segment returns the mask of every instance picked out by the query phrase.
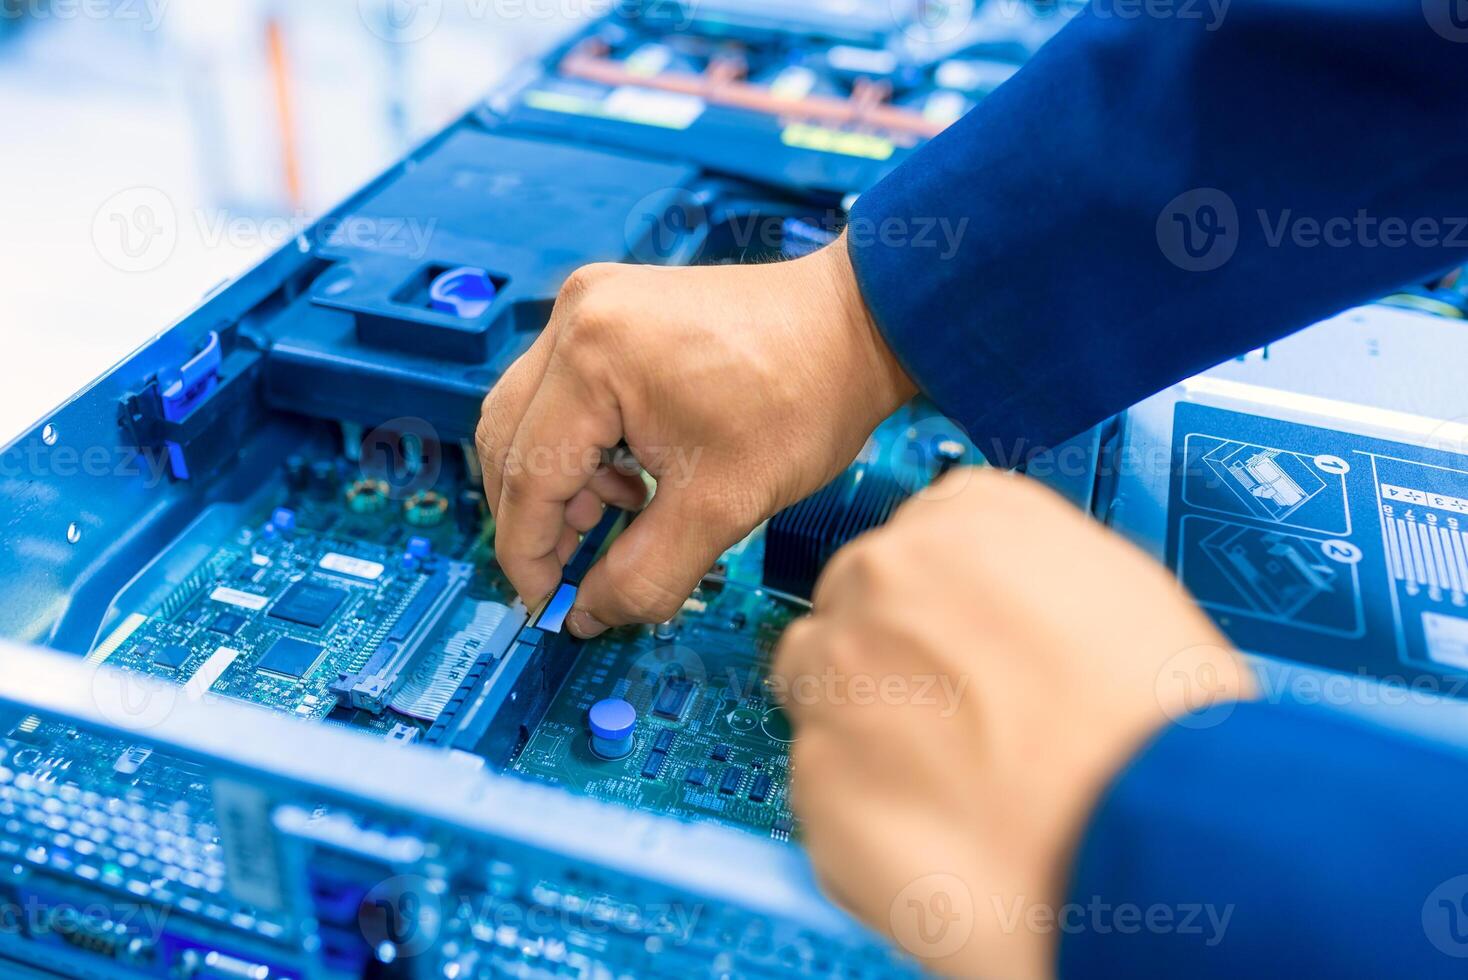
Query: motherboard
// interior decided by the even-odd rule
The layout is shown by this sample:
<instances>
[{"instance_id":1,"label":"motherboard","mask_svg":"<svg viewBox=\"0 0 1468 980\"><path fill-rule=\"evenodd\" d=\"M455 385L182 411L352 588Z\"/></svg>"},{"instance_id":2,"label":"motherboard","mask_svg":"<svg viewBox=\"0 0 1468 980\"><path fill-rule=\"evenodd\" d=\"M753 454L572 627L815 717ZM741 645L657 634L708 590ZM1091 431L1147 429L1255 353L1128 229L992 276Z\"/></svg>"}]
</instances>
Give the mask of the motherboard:
<instances>
[{"instance_id":1,"label":"motherboard","mask_svg":"<svg viewBox=\"0 0 1468 980\"><path fill-rule=\"evenodd\" d=\"M784 627L808 610L815 576L833 548L886 518L901 500L970 452L958 431L929 408L909 405L880 428L853 467L825 489L777 516L723 556L671 621L618 628L591 642L569 641L548 655L569 658L563 678L505 758L478 758L455 747L456 712L509 652L529 617L494 560L494 524L468 464L424 488L396 488L345 453L290 458L243 520L225 531L196 529L183 536L199 559L173 575L151 606L124 611L86 659L176 686L185 697L246 702L311 723L344 727L392 743L416 743L569 792L680 820L724 824L782 843L800 837L790 803L792 726L768 685L769 668ZM226 846L217 780L197 765L125 740L100 737L33 715L13 719L0 746L0 856L72 880L160 898L180 911L275 940L286 925L233 892ZM107 946L115 958L154 956L156 950L127 950L128 931L103 923L54 932L55 941ZM606 536L586 547L605 548L625 520L613 513ZM616 732L597 721L609 708L624 715Z\"/></svg>"}]
</instances>

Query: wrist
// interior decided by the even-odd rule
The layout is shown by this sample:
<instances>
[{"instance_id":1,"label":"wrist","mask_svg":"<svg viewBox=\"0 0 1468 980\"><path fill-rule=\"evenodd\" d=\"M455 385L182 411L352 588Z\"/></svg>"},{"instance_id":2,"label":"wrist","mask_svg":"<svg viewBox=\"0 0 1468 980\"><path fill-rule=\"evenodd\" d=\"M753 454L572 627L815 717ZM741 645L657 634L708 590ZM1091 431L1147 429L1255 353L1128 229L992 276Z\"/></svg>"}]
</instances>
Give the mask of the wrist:
<instances>
[{"instance_id":1,"label":"wrist","mask_svg":"<svg viewBox=\"0 0 1468 980\"><path fill-rule=\"evenodd\" d=\"M872 386L869 391L870 402L880 414L876 422L895 411L917 394L918 389L888 344L863 297L849 253L847 238L844 232L835 242L811 256L812 276L817 286L815 292L830 309L825 315L832 318L851 348L855 364L864 382Z\"/></svg>"}]
</instances>

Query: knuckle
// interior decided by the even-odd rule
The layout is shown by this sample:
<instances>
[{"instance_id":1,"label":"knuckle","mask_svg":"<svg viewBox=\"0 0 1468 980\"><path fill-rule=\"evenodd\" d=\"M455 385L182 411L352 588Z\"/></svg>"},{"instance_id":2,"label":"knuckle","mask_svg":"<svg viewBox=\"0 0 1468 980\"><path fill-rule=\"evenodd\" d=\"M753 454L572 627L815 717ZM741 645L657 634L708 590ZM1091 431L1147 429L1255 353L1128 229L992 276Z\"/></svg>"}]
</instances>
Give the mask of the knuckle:
<instances>
[{"instance_id":1,"label":"knuckle","mask_svg":"<svg viewBox=\"0 0 1468 980\"><path fill-rule=\"evenodd\" d=\"M842 549L830 563L822 577L829 587L838 587L845 591L860 594L880 589L894 576L893 563L896 558L893 535L882 530L875 530L865 534Z\"/></svg>"},{"instance_id":2,"label":"knuckle","mask_svg":"<svg viewBox=\"0 0 1468 980\"><path fill-rule=\"evenodd\" d=\"M592 263L578 268L567 276L559 292L559 300L573 303L584 297L597 283L606 279L615 266L609 263Z\"/></svg>"},{"instance_id":3,"label":"knuckle","mask_svg":"<svg viewBox=\"0 0 1468 980\"><path fill-rule=\"evenodd\" d=\"M672 618L682 606L687 597L675 589L657 581L636 565L623 561L615 563L608 568L610 591L613 599L625 617L636 621L659 622Z\"/></svg>"},{"instance_id":4,"label":"knuckle","mask_svg":"<svg viewBox=\"0 0 1468 980\"><path fill-rule=\"evenodd\" d=\"M787 681L797 673L808 651L815 642L818 629L813 617L807 616L795 620L786 627L778 641L772 666L773 672Z\"/></svg>"}]
</instances>

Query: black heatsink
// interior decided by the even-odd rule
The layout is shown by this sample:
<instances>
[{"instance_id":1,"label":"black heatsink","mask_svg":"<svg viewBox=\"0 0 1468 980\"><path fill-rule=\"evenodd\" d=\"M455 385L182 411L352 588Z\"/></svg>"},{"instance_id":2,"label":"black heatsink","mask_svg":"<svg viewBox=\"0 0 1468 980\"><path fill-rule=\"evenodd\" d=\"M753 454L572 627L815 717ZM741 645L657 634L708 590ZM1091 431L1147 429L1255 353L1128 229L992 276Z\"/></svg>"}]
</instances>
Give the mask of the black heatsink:
<instances>
[{"instance_id":1,"label":"black heatsink","mask_svg":"<svg viewBox=\"0 0 1468 980\"><path fill-rule=\"evenodd\" d=\"M864 532L883 524L909 495L892 475L859 466L850 469L820 491L782 511L772 518L766 530L763 581L767 587L809 598L821 571L835 552Z\"/></svg>"}]
</instances>

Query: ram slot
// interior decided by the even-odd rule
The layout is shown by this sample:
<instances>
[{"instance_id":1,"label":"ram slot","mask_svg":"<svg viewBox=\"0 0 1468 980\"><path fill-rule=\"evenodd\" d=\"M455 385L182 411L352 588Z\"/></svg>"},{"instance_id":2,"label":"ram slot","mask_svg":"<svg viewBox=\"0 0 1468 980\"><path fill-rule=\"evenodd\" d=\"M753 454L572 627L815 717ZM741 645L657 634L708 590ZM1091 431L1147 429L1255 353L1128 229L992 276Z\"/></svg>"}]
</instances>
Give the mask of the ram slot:
<instances>
[{"instance_id":1,"label":"ram slot","mask_svg":"<svg viewBox=\"0 0 1468 980\"><path fill-rule=\"evenodd\" d=\"M473 577L473 567L466 563L450 561L431 573L397 618L392 628L358 672L340 675L331 688L346 706L381 714L404 684L438 632L448 614L465 593Z\"/></svg>"}]
</instances>

